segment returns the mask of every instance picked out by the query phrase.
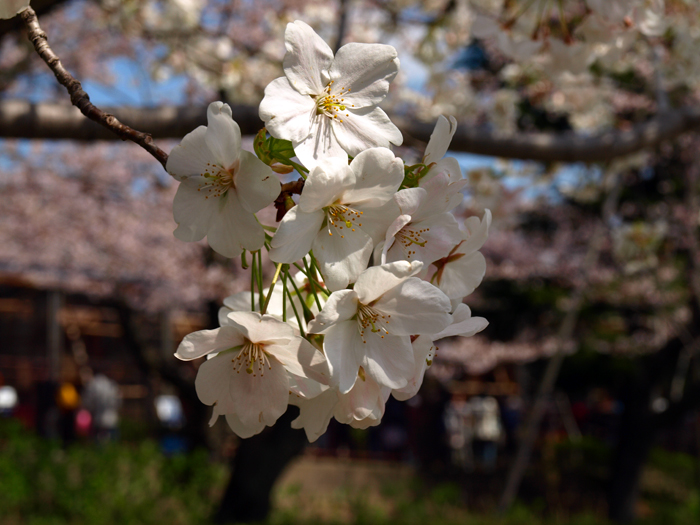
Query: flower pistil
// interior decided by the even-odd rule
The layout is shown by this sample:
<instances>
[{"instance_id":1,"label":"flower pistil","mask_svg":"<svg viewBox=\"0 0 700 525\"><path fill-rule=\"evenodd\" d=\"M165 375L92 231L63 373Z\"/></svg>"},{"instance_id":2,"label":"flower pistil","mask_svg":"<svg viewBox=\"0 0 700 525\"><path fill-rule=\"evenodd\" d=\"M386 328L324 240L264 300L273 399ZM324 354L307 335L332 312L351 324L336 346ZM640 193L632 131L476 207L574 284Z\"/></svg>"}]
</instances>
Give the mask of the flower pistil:
<instances>
[{"instance_id":1,"label":"flower pistil","mask_svg":"<svg viewBox=\"0 0 700 525\"><path fill-rule=\"evenodd\" d=\"M238 159L232 166L227 169L220 165L207 163L207 170L200 175L207 181L198 187L198 191L204 190L208 193L205 197L206 200L210 197L220 197L226 193L228 189L235 186L235 176L240 162Z\"/></svg>"},{"instance_id":2,"label":"flower pistil","mask_svg":"<svg viewBox=\"0 0 700 525\"><path fill-rule=\"evenodd\" d=\"M326 215L329 235L333 235L331 227L341 230L345 227L353 232L355 231L355 226L361 227L363 223L354 223L363 216L363 211L358 211L352 208L338 204L334 204L326 208ZM341 238L345 238L342 232L341 233Z\"/></svg>"},{"instance_id":3,"label":"flower pistil","mask_svg":"<svg viewBox=\"0 0 700 525\"><path fill-rule=\"evenodd\" d=\"M372 333L378 333L382 339L385 335L389 335L388 327L391 315L386 315L372 307L360 303L358 308L357 317L358 328L364 344L366 344L365 335L366 330L369 328Z\"/></svg>"},{"instance_id":4,"label":"flower pistil","mask_svg":"<svg viewBox=\"0 0 700 525\"><path fill-rule=\"evenodd\" d=\"M264 345L247 341L243 346L238 354L232 360L234 370L238 373L245 366L246 373L251 374L255 377L259 374L262 378L265 368L271 369L271 365L270 360L267 354L264 350Z\"/></svg>"},{"instance_id":5,"label":"flower pistil","mask_svg":"<svg viewBox=\"0 0 700 525\"><path fill-rule=\"evenodd\" d=\"M342 87L338 93L331 93L332 88L335 81L331 80L324 89L324 93L320 95L310 95L316 100L316 114L324 114L329 117L337 120L342 123L343 122L342 118L338 118L338 111L344 111L348 108L344 103L344 98L341 98L343 95L351 91L351 88ZM354 104L349 106L354 108ZM344 115L349 117L349 114Z\"/></svg>"}]
</instances>

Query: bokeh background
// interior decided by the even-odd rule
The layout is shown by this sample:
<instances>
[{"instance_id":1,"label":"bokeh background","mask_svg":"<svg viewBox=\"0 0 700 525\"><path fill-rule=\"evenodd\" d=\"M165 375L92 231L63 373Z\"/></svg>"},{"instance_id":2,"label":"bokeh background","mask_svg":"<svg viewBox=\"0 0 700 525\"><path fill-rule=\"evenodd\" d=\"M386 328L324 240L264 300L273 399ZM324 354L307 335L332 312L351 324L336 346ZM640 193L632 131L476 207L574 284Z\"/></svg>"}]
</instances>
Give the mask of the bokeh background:
<instances>
[{"instance_id":1,"label":"bokeh background","mask_svg":"<svg viewBox=\"0 0 700 525\"><path fill-rule=\"evenodd\" d=\"M215 327L222 298L246 289L250 278L239 262L218 257L205 243L186 244L173 238L172 200L177 184L150 155L82 118L29 43L19 18L0 22L0 512L2 524L299 523L579 523L697 523L700 518L700 281L698 136L700 10L695 1L393 0L292 1L288 0L32 0L54 50L96 103L139 130L151 132L166 152L206 118L206 104L217 99L230 103L252 149L252 136L261 126L256 107L268 82L281 75L286 23L304 19L334 48L351 41L389 43L398 49L402 67L383 106L404 132L404 145L395 152L409 161L420 159L438 114L454 115L460 124L452 150L469 181L459 220L491 210L495 219L486 245L487 273L482 285L464 301L491 324L473 338L442 341L419 395L404 403L389 399L381 426L362 431L334 423L315 444L289 427L295 408L259 437L239 441L222 421L208 428L209 409L198 401L193 384L199 362L180 363L172 356L180 340L191 331ZM273 225L275 209L268 209L260 220Z\"/></svg>"}]
</instances>

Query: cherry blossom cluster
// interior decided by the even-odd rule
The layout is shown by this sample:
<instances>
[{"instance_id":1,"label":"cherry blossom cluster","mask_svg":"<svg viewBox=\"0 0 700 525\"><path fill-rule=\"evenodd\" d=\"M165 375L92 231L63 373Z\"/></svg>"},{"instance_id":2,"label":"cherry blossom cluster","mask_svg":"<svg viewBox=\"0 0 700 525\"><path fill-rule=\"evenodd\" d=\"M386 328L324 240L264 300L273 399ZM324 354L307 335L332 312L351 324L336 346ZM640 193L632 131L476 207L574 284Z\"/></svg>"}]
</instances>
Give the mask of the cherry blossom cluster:
<instances>
[{"instance_id":1,"label":"cherry blossom cluster","mask_svg":"<svg viewBox=\"0 0 700 525\"><path fill-rule=\"evenodd\" d=\"M331 418L360 429L379 424L389 395L404 401L417 393L436 350L435 342L446 337L474 335L488 325L485 319L473 316L462 300L480 284L485 272L485 260L479 250L487 238L491 215L469 218L461 225L451 212L464 198L460 192L466 183L456 159L445 156L456 127L455 118L440 117L420 164L406 165L389 147L402 144L402 134L379 107L400 67L395 48L387 45L350 43L335 53L307 24L297 21L286 26L284 75L268 84L259 111L266 128L255 138L255 154L241 149L241 133L228 105L215 101L208 108L208 124L189 133L168 157L167 170L180 184L174 200L175 236L184 241L207 239L213 250L227 257L242 256L242 265L251 269L251 290L227 298L219 314L220 328L191 333L181 343L175 356L184 360L208 357L198 370L195 387L202 403L213 406L212 425L222 414L236 435L247 438L274 424L290 404L298 406L301 414L291 425L304 429L311 442L325 432ZM277 174L295 170L305 179L297 201L283 192ZM255 214L275 202L282 217L277 228L262 224ZM277 267L270 287L263 288L263 248Z\"/></svg>"}]
</instances>

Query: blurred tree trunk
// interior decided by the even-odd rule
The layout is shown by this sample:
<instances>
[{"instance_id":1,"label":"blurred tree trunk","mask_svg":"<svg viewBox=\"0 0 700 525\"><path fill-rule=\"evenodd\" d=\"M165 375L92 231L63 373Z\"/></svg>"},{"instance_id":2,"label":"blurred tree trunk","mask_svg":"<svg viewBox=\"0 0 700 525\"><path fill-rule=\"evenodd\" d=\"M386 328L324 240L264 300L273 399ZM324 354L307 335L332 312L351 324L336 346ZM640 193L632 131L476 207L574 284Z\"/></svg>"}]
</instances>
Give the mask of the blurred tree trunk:
<instances>
[{"instance_id":1,"label":"blurred tree trunk","mask_svg":"<svg viewBox=\"0 0 700 525\"><path fill-rule=\"evenodd\" d=\"M290 422L298 416L298 408L290 406L286 413L281 417L273 427L267 428L261 433L248 439L242 440L231 463L232 474L214 521L218 524L261 522L268 517L271 507L271 494L274 484L290 461L302 452L307 442L304 430L291 429Z\"/></svg>"},{"instance_id":2,"label":"blurred tree trunk","mask_svg":"<svg viewBox=\"0 0 700 525\"><path fill-rule=\"evenodd\" d=\"M652 425L652 413L649 406L650 402L650 394L649 389L642 386L624 400L625 407L621 422L621 426L613 460L608 499L609 508L608 513L611 520L622 523L633 521L636 516L636 505L639 493L639 486L643 469L656 436L656 430Z\"/></svg>"},{"instance_id":3,"label":"blurred tree trunk","mask_svg":"<svg viewBox=\"0 0 700 525\"><path fill-rule=\"evenodd\" d=\"M611 520L622 523L633 521L636 516L635 512L643 468L660 429L677 421L677 417L666 417L662 419L652 411L652 393L657 392L668 392L668 388L663 388L671 382L679 356L685 345L677 338L668 342L663 349L651 355L640 358L635 370L628 382L627 387L621 398L624 408L612 463L608 496L608 513Z\"/></svg>"}]
</instances>

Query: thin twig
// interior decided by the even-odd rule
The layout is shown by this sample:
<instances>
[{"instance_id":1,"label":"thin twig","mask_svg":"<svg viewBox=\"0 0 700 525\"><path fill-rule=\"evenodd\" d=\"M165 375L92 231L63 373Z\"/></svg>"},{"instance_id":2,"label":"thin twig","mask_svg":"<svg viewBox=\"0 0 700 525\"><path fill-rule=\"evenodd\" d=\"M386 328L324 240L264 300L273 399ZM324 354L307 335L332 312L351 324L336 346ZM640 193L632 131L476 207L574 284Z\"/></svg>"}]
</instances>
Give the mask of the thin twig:
<instances>
[{"instance_id":1,"label":"thin twig","mask_svg":"<svg viewBox=\"0 0 700 525\"><path fill-rule=\"evenodd\" d=\"M72 104L78 108L88 118L104 126L124 140L129 140L141 146L160 162L165 169L167 161L169 155L155 145L153 138L147 134L133 129L121 123L116 117L103 111L90 102L89 96L83 89L81 83L70 74L62 65L59 58L49 46L47 35L41 28L35 11L30 7L19 13L28 31L28 37L38 54L53 72L59 83L66 88L70 96Z\"/></svg>"}]
</instances>

